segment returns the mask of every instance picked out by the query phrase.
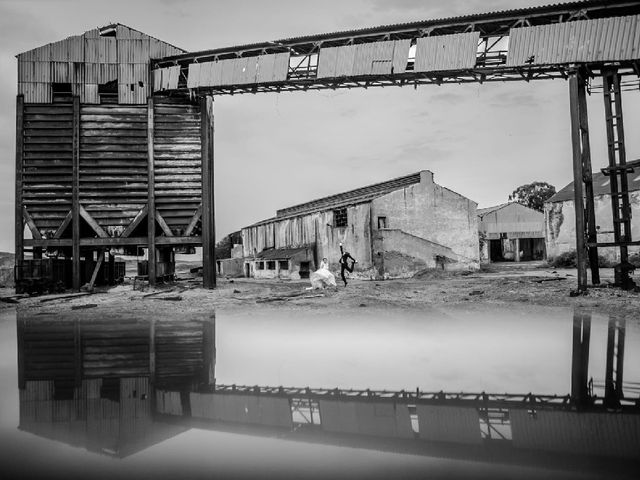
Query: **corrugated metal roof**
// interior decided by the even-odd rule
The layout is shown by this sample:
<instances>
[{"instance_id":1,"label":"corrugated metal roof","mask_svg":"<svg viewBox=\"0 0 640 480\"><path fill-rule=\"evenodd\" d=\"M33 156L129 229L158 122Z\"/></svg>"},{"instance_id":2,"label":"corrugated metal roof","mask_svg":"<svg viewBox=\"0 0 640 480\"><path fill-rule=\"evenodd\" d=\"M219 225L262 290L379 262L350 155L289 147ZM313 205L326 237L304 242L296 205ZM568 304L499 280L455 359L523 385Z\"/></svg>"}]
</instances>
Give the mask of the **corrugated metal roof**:
<instances>
[{"instance_id":1,"label":"corrugated metal roof","mask_svg":"<svg viewBox=\"0 0 640 480\"><path fill-rule=\"evenodd\" d=\"M610 193L610 178L599 171L595 173L593 173L593 182L594 196L609 195ZM563 202L569 200L574 200L574 183L572 182L559 191L546 202L549 203ZM640 190L640 172L627 173L628 187L628 191L636 191Z\"/></svg>"},{"instance_id":2,"label":"corrugated metal roof","mask_svg":"<svg viewBox=\"0 0 640 480\"><path fill-rule=\"evenodd\" d=\"M477 214L480 218L481 217L487 214L497 211L514 202L508 202L494 206L480 209L477 209Z\"/></svg>"},{"instance_id":3,"label":"corrugated metal roof","mask_svg":"<svg viewBox=\"0 0 640 480\"><path fill-rule=\"evenodd\" d=\"M334 195L314 200L301 204L283 209L277 211L277 219L289 216L335 208L365 201L384 195L391 192L420 182L420 171L406 176L375 184Z\"/></svg>"},{"instance_id":4,"label":"corrugated metal roof","mask_svg":"<svg viewBox=\"0 0 640 480\"><path fill-rule=\"evenodd\" d=\"M607 8L632 6L637 2L602 0L589 0L553 4L515 9L489 12L411 22L384 25L359 29L347 30L328 33L287 38L278 40L191 52L189 55L204 56L241 50L255 50L279 46L285 48L290 46L339 38L372 35L380 33L386 33L390 30L413 30L458 23L471 23L483 21L488 22L494 20L498 22L516 18L521 16L553 14L563 11L573 11L581 9ZM167 57L162 60L172 60L181 56L179 55Z\"/></svg>"},{"instance_id":5,"label":"corrugated metal roof","mask_svg":"<svg viewBox=\"0 0 640 480\"><path fill-rule=\"evenodd\" d=\"M310 251L312 247L308 246L307 247L289 248L283 248L277 249L273 248L262 251L256 255L256 258L267 260L289 259L298 254L302 253L306 253Z\"/></svg>"}]
</instances>

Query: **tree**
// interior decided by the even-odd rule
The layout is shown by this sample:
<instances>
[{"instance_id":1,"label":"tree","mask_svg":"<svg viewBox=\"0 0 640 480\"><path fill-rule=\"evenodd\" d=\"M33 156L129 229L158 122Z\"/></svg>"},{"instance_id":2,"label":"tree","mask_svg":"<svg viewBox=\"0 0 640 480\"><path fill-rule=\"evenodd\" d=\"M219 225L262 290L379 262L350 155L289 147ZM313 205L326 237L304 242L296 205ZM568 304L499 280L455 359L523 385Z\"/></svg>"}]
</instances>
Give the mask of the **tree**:
<instances>
[{"instance_id":1,"label":"tree","mask_svg":"<svg viewBox=\"0 0 640 480\"><path fill-rule=\"evenodd\" d=\"M520 203L528 207L539 211L543 211L544 202L556 193L556 190L554 186L545 182L534 181L533 183L520 186L509 196L509 200Z\"/></svg>"}]
</instances>

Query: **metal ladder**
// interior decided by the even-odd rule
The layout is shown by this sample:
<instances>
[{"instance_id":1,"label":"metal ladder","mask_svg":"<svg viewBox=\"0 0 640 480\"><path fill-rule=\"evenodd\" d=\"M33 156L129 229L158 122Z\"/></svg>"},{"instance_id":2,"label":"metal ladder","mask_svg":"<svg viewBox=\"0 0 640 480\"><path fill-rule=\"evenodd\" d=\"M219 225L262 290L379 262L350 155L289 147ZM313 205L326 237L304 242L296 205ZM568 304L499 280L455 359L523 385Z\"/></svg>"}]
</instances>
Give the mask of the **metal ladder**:
<instances>
[{"instance_id":1,"label":"metal ladder","mask_svg":"<svg viewBox=\"0 0 640 480\"><path fill-rule=\"evenodd\" d=\"M633 172L633 166L627 165L626 160L620 81L620 76L616 70L608 70L603 72L603 83L609 166L601 171L610 178L610 194L613 218L614 242L620 249L620 263L616 268L614 281L625 289L632 289L635 285L628 275L633 268L628 261L628 245L632 242L631 233L631 211L629 197L627 173Z\"/></svg>"}]
</instances>

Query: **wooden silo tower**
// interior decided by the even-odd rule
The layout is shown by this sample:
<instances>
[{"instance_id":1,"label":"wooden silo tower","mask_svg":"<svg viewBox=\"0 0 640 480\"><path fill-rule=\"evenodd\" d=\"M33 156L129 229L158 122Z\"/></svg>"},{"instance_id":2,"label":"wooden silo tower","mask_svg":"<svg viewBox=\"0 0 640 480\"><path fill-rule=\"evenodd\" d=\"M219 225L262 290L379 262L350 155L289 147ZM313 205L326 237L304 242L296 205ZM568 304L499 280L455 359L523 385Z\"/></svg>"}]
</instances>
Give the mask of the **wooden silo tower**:
<instances>
[{"instance_id":1,"label":"wooden silo tower","mask_svg":"<svg viewBox=\"0 0 640 480\"><path fill-rule=\"evenodd\" d=\"M92 270L115 251L132 251L142 248L147 249L149 282L172 272L175 249L203 245L204 287L215 287L213 195L213 118L211 97L190 100L187 96L153 94L150 73L150 60L185 52L178 48L120 24L114 24L19 54L17 107L15 232L16 276L20 277L43 255L56 257L70 263L65 280L76 289L89 280ZM27 251L32 251L33 260L25 257Z\"/></svg>"}]
</instances>

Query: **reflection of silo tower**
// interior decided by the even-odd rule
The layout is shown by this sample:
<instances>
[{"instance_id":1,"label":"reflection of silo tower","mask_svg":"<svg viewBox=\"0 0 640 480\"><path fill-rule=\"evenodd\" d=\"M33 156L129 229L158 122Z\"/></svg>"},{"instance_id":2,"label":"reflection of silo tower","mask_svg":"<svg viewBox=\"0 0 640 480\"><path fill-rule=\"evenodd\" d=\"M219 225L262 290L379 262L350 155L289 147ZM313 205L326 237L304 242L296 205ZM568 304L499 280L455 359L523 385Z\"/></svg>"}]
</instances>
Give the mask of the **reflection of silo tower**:
<instances>
[{"instance_id":1,"label":"reflection of silo tower","mask_svg":"<svg viewBox=\"0 0 640 480\"><path fill-rule=\"evenodd\" d=\"M181 401L191 389L198 389L213 383L214 357L214 320L174 321L138 321L113 312L98 321L87 321L69 316L61 320L18 312L19 383L20 395L20 429L55 440L114 456L123 457L184 431L186 427L158 422L156 415L166 413L177 415L188 414L188 404Z\"/></svg>"}]
</instances>

